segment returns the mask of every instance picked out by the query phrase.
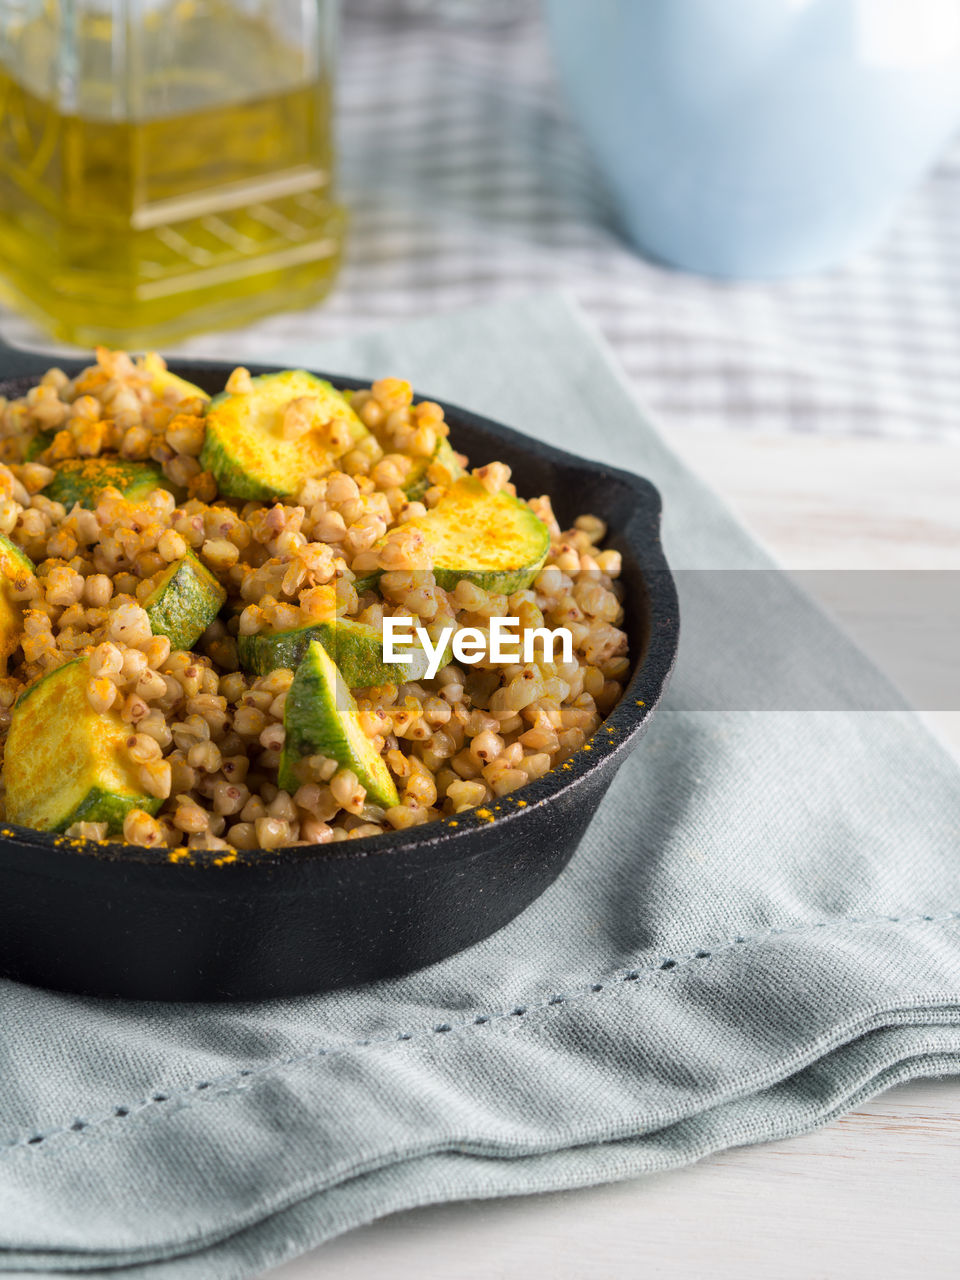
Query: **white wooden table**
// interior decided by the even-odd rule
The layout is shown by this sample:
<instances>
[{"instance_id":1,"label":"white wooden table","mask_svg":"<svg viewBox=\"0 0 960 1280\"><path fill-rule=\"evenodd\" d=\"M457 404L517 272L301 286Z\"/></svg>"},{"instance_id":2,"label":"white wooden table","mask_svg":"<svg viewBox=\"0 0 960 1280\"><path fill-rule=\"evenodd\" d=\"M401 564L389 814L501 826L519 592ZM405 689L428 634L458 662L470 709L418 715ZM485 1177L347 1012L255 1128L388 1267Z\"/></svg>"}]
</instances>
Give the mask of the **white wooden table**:
<instances>
[{"instance_id":1,"label":"white wooden table","mask_svg":"<svg viewBox=\"0 0 960 1280\"><path fill-rule=\"evenodd\" d=\"M893 1089L829 1127L806 1137L729 1151L685 1169L612 1186L511 1200L441 1206L393 1216L341 1238L270 1273L273 1280L528 1280L531 1274L551 1280L755 1280L901 1280L954 1280L960 1271L960 1080L924 1081ZM960 568L960 443L956 446L676 432L669 439L690 465L719 490L742 519L788 568ZM960 713L936 713L924 717L960 758Z\"/></svg>"}]
</instances>

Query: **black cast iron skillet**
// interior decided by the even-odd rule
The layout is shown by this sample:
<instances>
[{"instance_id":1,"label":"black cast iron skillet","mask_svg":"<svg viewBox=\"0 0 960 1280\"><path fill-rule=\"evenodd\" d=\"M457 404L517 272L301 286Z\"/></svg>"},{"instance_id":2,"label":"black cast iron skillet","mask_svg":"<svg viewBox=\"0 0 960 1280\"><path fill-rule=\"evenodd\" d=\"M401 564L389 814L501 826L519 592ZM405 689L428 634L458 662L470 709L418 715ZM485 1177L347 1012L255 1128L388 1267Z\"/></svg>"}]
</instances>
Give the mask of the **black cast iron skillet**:
<instances>
[{"instance_id":1,"label":"black cast iron skillet","mask_svg":"<svg viewBox=\"0 0 960 1280\"><path fill-rule=\"evenodd\" d=\"M236 862L216 866L217 854L196 851L189 861L170 863L166 851L74 841L24 828L0 825L0 975L38 985L87 994L174 1000L236 1000L300 994L394 976L430 964L482 940L514 918L552 882L568 861L622 761L646 729L672 671L678 644L678 599L659 541L660 497L649 481L550 447L455 406L444 405L455 445L477 464L498 458L510 464L520 494L550 493L562 525L589 510L609 523L608 545L623 552L627 626L635 668L622 700L584 749L544 777L485 808L416 828L356 842L238 855ZM0 397L23 395L53 360L0 347ZM221 390L232 365L179 361L173 371L212 392ZM361 386L356 380L325 374L340 388ZM60 362L70 374L82 365Z\"/></svg>"}]
</instances>

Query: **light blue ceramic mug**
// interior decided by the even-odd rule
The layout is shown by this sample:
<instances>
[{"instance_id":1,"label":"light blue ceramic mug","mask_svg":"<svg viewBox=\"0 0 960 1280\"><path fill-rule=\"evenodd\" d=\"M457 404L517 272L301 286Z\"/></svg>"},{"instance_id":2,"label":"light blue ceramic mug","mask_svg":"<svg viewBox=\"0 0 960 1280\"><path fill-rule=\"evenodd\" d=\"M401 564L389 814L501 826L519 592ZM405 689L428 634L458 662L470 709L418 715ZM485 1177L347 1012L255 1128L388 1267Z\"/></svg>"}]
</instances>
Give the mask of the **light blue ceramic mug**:
<instances>
[{"instance_id":1,"label":"light blue ceramic mug","mask_svg":"<svg viewBox=\"0 0 960 1280\"><path fill-rule=\"evenodd\" d=\"M558 66L568 97L614 194L627 236L647 255L688 270L728 277L769 277L816 270L842 262L881 234L902 200L939 154L960 121L960 0L544 0Z\"/></svg>"}]
</instances>

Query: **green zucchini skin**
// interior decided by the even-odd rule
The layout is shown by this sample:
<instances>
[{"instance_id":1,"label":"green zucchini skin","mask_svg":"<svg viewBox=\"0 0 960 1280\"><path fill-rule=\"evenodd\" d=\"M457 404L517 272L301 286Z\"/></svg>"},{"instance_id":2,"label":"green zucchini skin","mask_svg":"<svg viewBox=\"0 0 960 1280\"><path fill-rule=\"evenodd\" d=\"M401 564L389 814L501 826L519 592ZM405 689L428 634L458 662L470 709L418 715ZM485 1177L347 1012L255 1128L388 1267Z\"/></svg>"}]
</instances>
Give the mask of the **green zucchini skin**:
<instances>
[{"instance_id":1,"label":"green zucchini skin","mask_svg":"<svg viewBox=\"0 0 960 1280\"><path fill-rule=\"evenodd\" d=\"M163 802L157 797L115 794L94 785L78 806L51 830L62 832L77 822L106 823L110 834L118 834L122 832L126 815L134 809L139 809L154 815Z\"/></svg>"},{"instance_id":2,"label":"green zucchini skin","mask_svg":"<svg viewBox=\"0 0 960 1280\"><path fill-rule=\"evenodd\" d=\"M237 640L238 657L242 668L254 674L263 675L279 668L296 670L312 642L319 642L338 668L349 689L363 688L391 683L398 684L416 681L425 678L430 658L416 642L402 650L410 660L407 664L383 661L382 635L371 627L345 618L288 631L241 636ZM449 646L441 659L440 669L452 659Z\"/></svg>"},{"instance_id":3,"label":"green zucchini skin","mask_svg":"<svg viewBox=\"0 0 960 1280\"><path fill-rule=\"evenodd\" d=\"M24 458L26 462L33 461L49 447L57 433L53 430L43 430L36 433L30 441L25 451Z\"/></svg>"},{"instance_id":4,"label":"green zucchini skin","mask_svg":"<svg viewBox=\"0 0 960 1280\"><path fill-rule=\"evenodd\" d=\"M375 570L356 577L353 584L358 596L369 590L374 590L376 587L382 572L381 570Z\"/></svg>"},{"instance_id":5,"label":"green zucchini skin","mask_svg":"<svg viewBox=\"0 0 960 1280\"><path fill-rule=\"evenodd\" d=\"M264 675L278 669L296 670L303 658L310 643L315 640L322 642L323 623L279 632L237 636L237 653L241 668L251 674Z\"/></svg>"},{"instance_id":6,"label":"green zucchini skin","mask_svg":"<svg viewBox=\"0 0 960 1280\"><path fill-rule=\"evenodd\" d=\"M61 503L69 509L75 504L94 510L103 491L110 486L117 488L129 502L141 502L158 488L172 490L172 486L159 469L151 464L112 457L97 457L84 459L70 459L57 464L55 476L42 492L51 500Z\"/></svg>"},{"instance_id":7,"label":"green zucchini skin","mask_svg":"<svg viewBox=\"0 0 960 1280\"><path fill-rule=\"evenodd\" d=\"M435 568L434 575L437 585L448 591L454 590L458 582L465 579L491 594L501 594L509 596L530 586L542 568L546 558L546 552L539 561L523 569L502 571L471 569L470 570Z\"/></svg>"},{"instance_id":8,"label":"green zucchini skin","mask_svg":"<svg viewBox=\"0 0 960 1280\"><path fill-rule=\"evenodd\" d=\"M362 729L356 703L334 663L319 642L311 641L296 673L286 699L284 721L286 736L279 768L279 786L291 793L296 791L301 781L296 772L296 765L307 756L320 754L353 771L373 803L390 809L400 803L396 788L385 763Z\"/></svg>"},{"instance_id":9,"label":"green zucchini skin","mask_svg":"<svg viewBox=\"0 0 960 1280\"><path fill-rule=\"evenodd\" d=\"M6 788L6 816L11 822L60 833L77 821L106 822L110 834L120 833L126 814L135 807L154 814L163 802L158 798L140 793L134 766L123 753L123 745L131 730L116 711L96 713L86 701L86 685L89 678L89 659L78 657L42 677L22 692L13 709L2 774Z\"/></svg>"},{"instance_id":10,"label":"green zucchini skin","mask_svg":"<svg viewBox=\"0 0 960 1280\"><path fill-rule=\"evenodd\" d=\"M4 578L12 580L19 579L22 575L35 576L36 567L31 559L14 543L4 535L0 534L0 573Z\"/></svg>"},{"instance_id":11,"label":"green zucchini skin","mask_svg":"<svg viewBox=\"0 0 960 1280\"><path fill-rule=\"evenodd\" d=\"M144 603L154 635L168 636L174 649L189 650L216 617L227 598L227 592L216 578L193 553L188 552L186 556L170 565L157 587Z\"/></svg>"},{"instance_id":12,"label":"green zucchini skin","mask_svg":"<svg viewBox=\"0 0 960 1280\"><path fill-rule=\"evenodd\" d=\"M370 434L339 391L331 384L303 370L288 370L252 379L253 392L240 394L221 393L212 399L207 411L205 440L200 459L203 469L215 475L221 495L260 501L293 496L305 479L333 469L336 459L317 445L303 440L291 441L281 438L274 421L289 401L304 396L317 397L330 411L330 416L340 418L348 427L355 443ZM254 409L266 415L262 421L254 421Z\"/></svg>"}]
</instances>

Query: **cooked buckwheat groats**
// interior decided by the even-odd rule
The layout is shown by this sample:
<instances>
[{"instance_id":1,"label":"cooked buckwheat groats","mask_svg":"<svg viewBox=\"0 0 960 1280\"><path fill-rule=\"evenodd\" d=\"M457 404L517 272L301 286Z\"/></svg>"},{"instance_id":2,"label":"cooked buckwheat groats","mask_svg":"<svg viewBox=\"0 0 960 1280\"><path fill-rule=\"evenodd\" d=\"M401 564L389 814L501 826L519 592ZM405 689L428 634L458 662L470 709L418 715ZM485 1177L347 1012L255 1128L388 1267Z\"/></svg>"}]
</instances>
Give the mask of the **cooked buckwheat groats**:
<instances>
[{"instance_id":1,"label":"cooked buckwheat groats","mask_svg":"<svg viewBox=\"0 0 960 1280\"><path fill-rule=\"evenodd\" d=\"M547 496L518 499L507 466L494 460L469 472L438 404L414 401L409 382L385 377L366 390L345 394L303 370L254 377L237 368L214 399L167 371L162 360L100 349L95 364L73 379L53 368L24 398L0 403L0 729L3 741L3 804L7 821L98 841L222 850L312 845L402 829L485 804L536 779L580 749L620 696L629 666L616 550L601 550L605 523L589 514L561 532ZM573 660L539 654L530 662L458 662L441 647L432 679L429 650L447 629L478 628L484 637L493 617L518 618L520 630L568 628ZM383 646L383 618L406 618L427 632L403 666Z\"/></svg>"}]
</instances>

